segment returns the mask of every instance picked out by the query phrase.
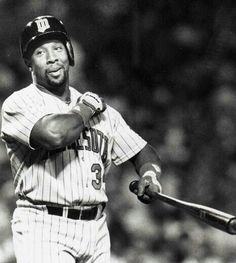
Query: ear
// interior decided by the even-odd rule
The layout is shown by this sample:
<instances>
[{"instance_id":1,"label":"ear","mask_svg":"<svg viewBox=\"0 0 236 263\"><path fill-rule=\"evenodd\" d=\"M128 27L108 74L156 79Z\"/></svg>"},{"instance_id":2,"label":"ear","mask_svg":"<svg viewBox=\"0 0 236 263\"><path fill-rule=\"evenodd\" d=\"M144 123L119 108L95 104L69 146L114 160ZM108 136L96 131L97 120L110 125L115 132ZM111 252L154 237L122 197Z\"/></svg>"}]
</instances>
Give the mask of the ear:
<instances>
[{"instance_id":1,"label":"ear","mask_svg":"<svg viewBox=\"0 0 236 263\"><path fill-rule=\"evenodd\" d=\"M31 66L31 61L29 59L25 58L24 60L26 65L27 65L30 71L32 70L30 70Z\"/></svg>"}]
</instances>

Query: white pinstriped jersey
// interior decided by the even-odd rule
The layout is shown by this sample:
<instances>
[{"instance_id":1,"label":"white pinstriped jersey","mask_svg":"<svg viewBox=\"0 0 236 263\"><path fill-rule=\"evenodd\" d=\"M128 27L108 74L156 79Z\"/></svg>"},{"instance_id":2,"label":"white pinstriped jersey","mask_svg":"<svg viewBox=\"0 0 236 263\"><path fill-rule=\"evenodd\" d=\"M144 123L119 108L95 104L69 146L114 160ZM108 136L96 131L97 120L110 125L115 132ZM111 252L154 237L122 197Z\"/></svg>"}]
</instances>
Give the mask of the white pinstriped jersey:
<instances>
[{"instance_id":1,"label":"white pinstriped jersey","mask_svg":"<svg viewBox=\"0 0 236 263\"><path fill-rule=\"evenodd\" d=\"M34 125L39 119L48 114L57 113L66 113L75 105L78 98L81 94L70 86L71 99L71 103L68 105L57 97L40 90L33 84L21 90L15 92L9 97L5 101L2 108L2 120L1 137L5 142L10 160L12 171L14 178L15 193L31 201L36 202L52 203L65 206L84 205L94 205L103 202L107 202L107 197L105 191L105 184L104 175L107 173L112 161L116 165L123 163L139 152L146 144L144 140L128 126L122 117L116 110L109 106L107 107L106 111L91 119L86 127L77 140L72 144L62 149L50 151L43 149L33 149L30 145L30 134ZM26 201L18 200L18 204L27 203Z\"/></svg>"}]
</instances>

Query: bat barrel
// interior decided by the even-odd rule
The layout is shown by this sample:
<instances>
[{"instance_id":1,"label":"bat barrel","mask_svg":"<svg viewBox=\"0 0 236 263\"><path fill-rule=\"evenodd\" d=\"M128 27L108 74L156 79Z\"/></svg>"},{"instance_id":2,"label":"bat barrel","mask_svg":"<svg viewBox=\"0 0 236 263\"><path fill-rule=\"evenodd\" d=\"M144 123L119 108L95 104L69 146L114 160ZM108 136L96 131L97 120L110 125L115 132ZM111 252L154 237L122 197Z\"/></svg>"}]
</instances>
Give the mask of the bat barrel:
<instances>
[{"instance_id":1,"label":"bat barrel","mask_svg":"<svg viewBox=\"0 0 236 263\"><path fill-rule=\"evenodd\" d=\"M232 215L213 208L198 204L184 201L171 197L167 196L163 194L158 194L158 199L182 209L196 218L214 227L230 234L236 234L236 217Z\"/></svg>"},{"instance_id":2,"label":"bat barrel","mask_svg":"<svg viewBox=\"0 0 236 263\"><path fill-rule=\"evenodd\" d=\"M198 217L198 215L191 214L206 223L214 227L230 234L236 234L236 220L235 216L231 215L215 209L211 208L207 208L203 207L204 208L200 209L200 213Z\"/></svg>"},{"instance_id":3,"label":"bat barrel","mask_svg":"<svg viewBox=\"0 0 236 263\"><path fill-rule=\"evenodd\" d=\"M230 219L228 223L228 231L227 232L231 234L236 234L236 217L234 217Z\"/></svg>"},{"instance_id":4,"label":"bat barrel","mask_svg":"<svg viewBox=\"0 0 236 263\"><path fill-rule=\"evenodd\" d=\"M156 194L156 198L168 204L181 209L185 211L196 218L216 228L233 235L236 234L236 218L235 216L216 209L206 206L194 203L187 202L176 198L171 197L167 195L161 193L157 193L159 194ZM136 193L137 189L138 181L134 181L130 183L130 190L135 193ZM148 194L148 190L147 188L147 192Z\"/></svg>"}]
</instances>

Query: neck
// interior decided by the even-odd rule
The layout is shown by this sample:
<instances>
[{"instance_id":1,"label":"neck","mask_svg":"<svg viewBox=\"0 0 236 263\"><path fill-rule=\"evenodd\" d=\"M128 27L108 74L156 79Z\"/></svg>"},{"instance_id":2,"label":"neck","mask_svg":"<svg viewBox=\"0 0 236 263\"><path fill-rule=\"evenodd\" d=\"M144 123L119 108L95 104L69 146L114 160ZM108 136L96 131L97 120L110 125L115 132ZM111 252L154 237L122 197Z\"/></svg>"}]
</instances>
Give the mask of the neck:
<instances>
[{"instance_id":1,"label":"neck","mask_svg":"<svg viewBox=\"0 0 236 263\"><path fill-rule=\"evenodd\" d=\"M66 103L70 103L71 100L70 95L70 90L68 85L65 86L65 87L55 90L51 91L45 87L37 83L35 83L33 82L34 85L36 85L36 87L40 90L44 92L52 95L57 97L62 100L66 102Z\"/></svg>"}]
</instances>

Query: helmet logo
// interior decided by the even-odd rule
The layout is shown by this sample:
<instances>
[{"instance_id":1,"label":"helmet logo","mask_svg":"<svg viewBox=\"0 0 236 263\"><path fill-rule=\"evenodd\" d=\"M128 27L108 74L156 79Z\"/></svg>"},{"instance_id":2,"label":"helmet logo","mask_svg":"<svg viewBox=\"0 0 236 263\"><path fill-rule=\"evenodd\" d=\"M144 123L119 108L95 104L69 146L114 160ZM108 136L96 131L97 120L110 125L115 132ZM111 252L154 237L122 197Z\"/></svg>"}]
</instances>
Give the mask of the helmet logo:
<instances>
[{"instance_id":1,"label":"helmet logo","mask_svg":"<svg viewBox=\"0 0 236 263\"><path fill-rule=\"evenodd\" d=\"M36 25L37 23L38 32L43 32L47 29L51 27L50 26L47 18L42 18L35 21Z\"/></svg>"}]
</instances>

